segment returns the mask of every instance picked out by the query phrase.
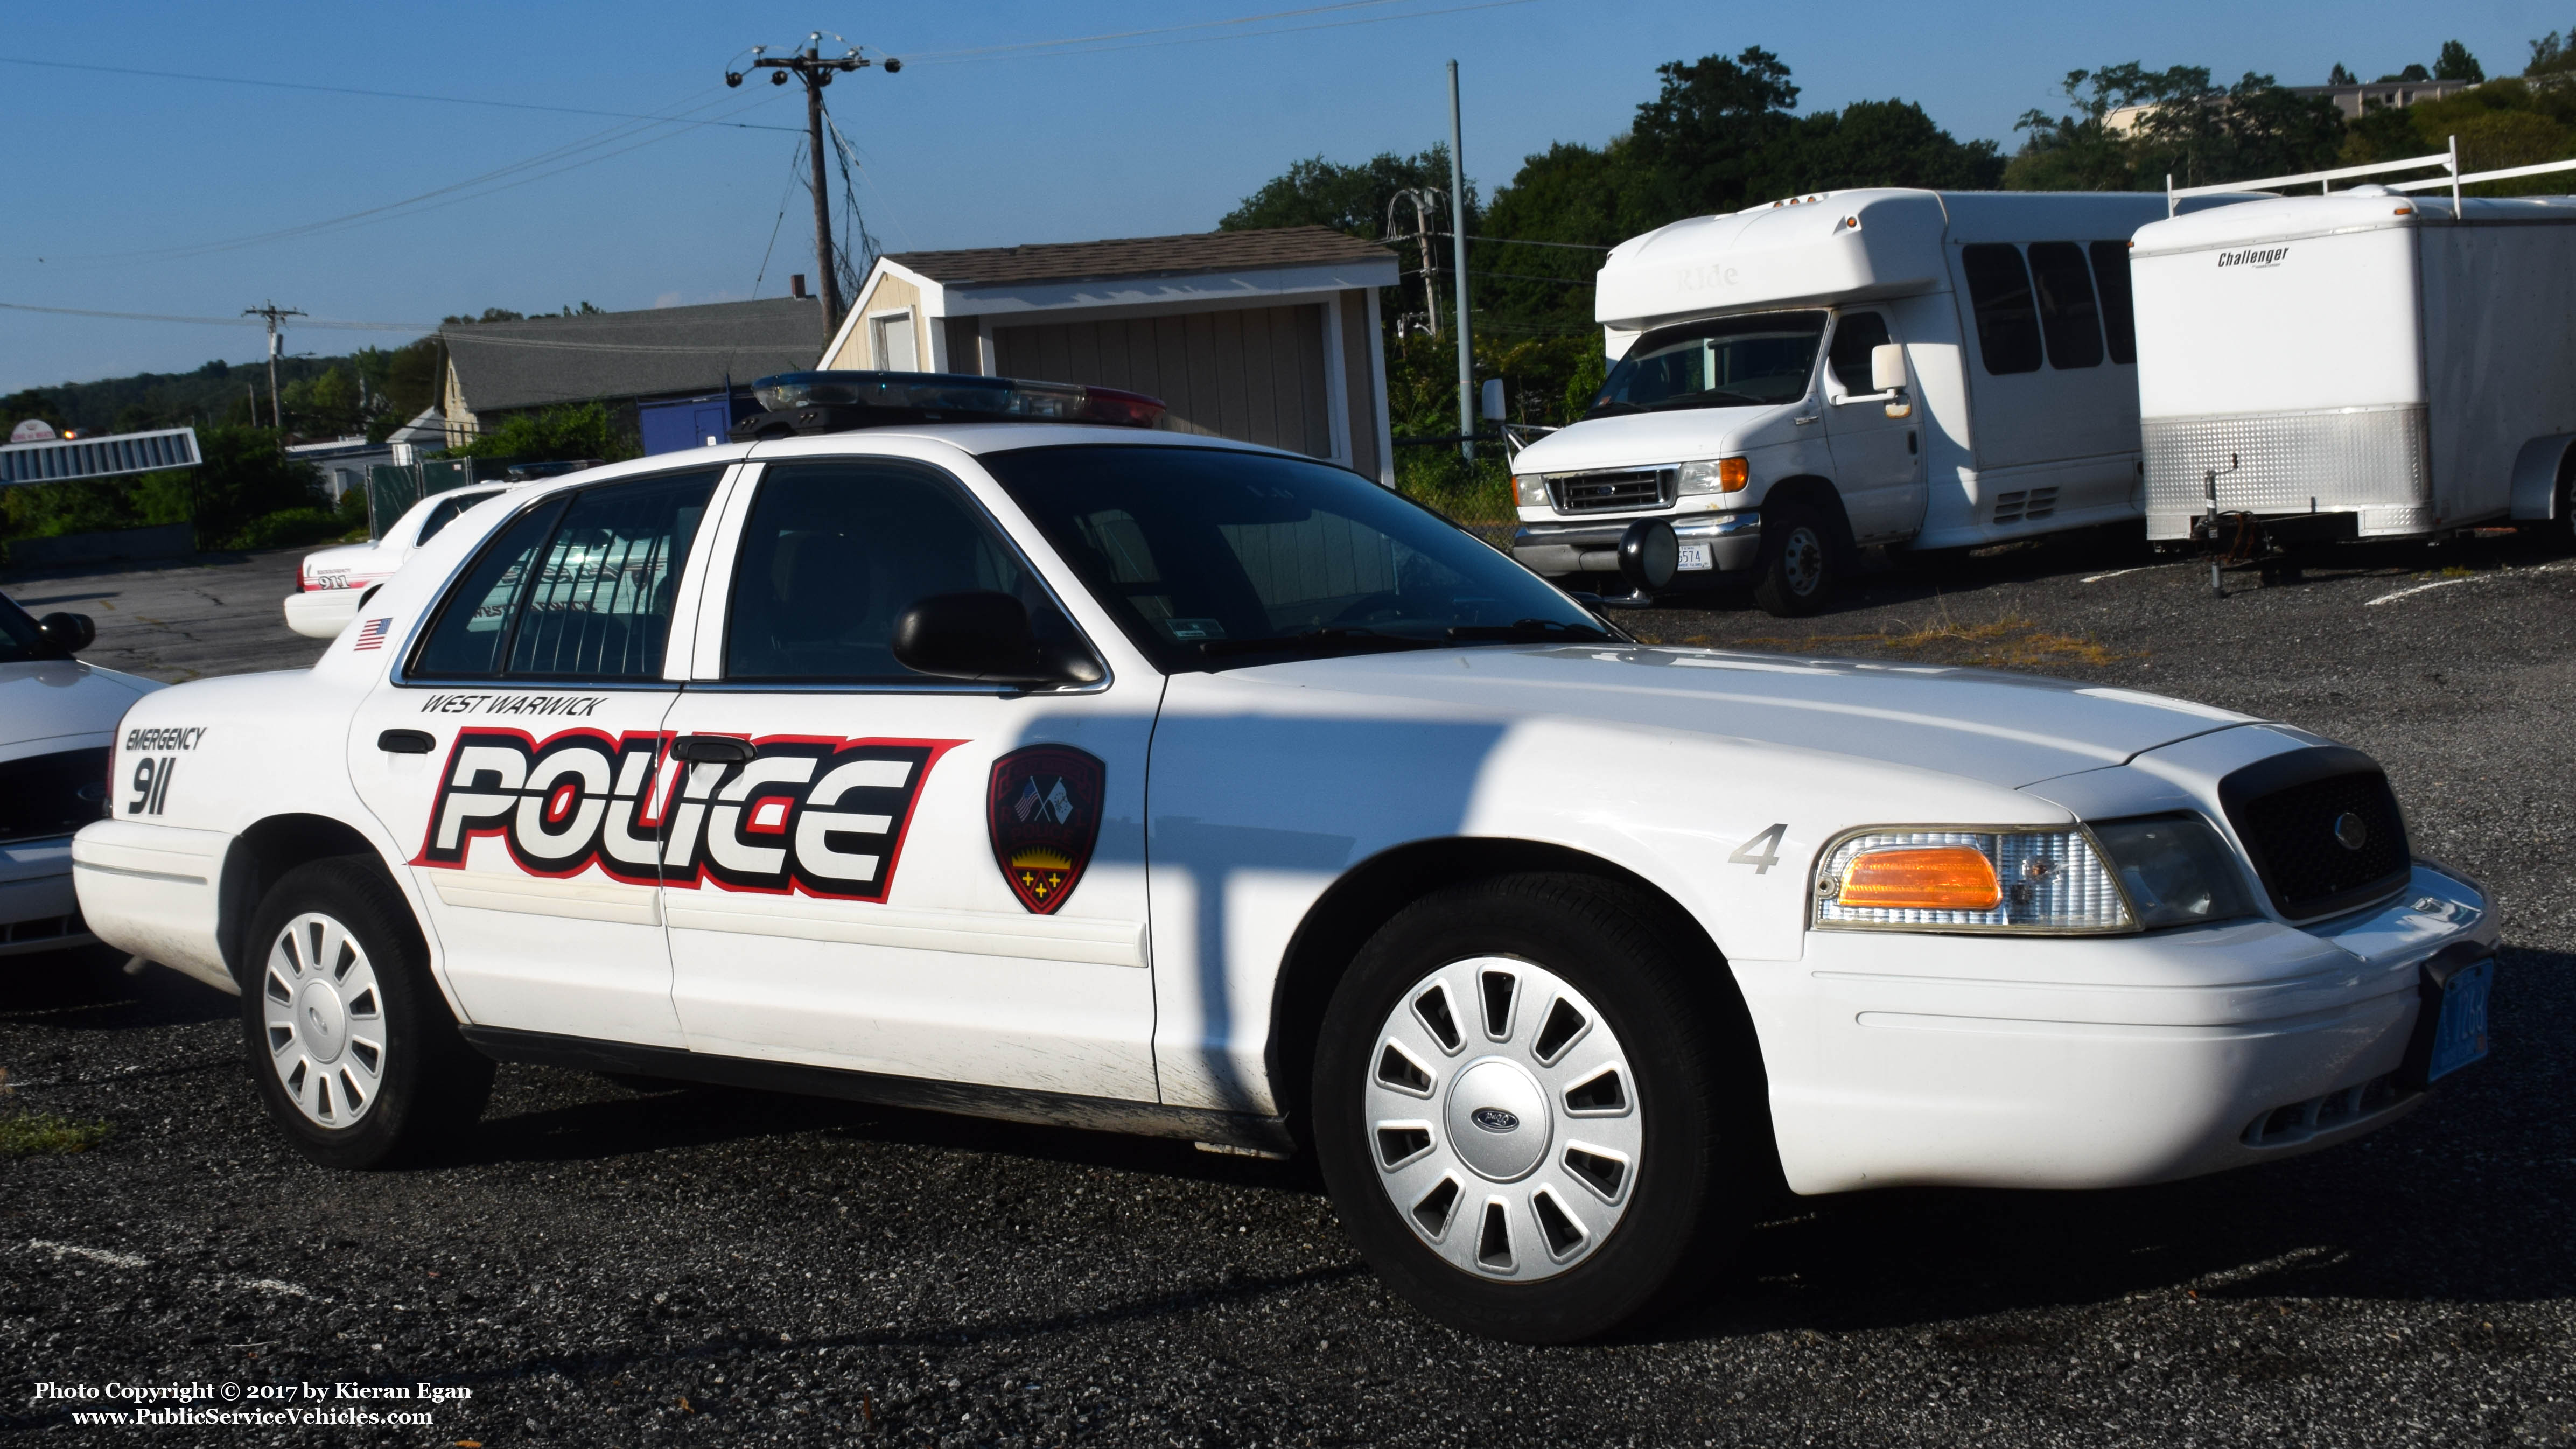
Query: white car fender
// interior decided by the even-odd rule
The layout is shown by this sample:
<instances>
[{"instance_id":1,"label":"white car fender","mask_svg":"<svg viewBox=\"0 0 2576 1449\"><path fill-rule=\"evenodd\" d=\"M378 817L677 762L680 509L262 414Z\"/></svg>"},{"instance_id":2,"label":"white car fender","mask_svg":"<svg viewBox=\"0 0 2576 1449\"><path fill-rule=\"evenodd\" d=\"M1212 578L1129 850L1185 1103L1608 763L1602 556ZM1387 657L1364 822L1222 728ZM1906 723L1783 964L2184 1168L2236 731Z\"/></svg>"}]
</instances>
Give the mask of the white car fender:
<instances>
[{"instance_id":1,"label":"white car fender","mask_svg":"<svg viewBox=\"0 0 2576 1449\"><path fill-rule=\"evenodd\" d=\"M1815 852L1840 831L1881 820L1891 798L1919 819L2048 825L2072 819L2062 806L2008 789L1931 771L1767 743L1664 731L1553 714L1465 714L1437 703L1271 684L1257 671L1174 677L1155 735L1152 795L1152 956L1156 979L1156 1057L1166 1104L1275 1112L1266 1067L1275 996L1292 939L1321 899L1352 870L1403 845L1465 837L1543 842L1603 861L1653 884L1694 916L1740 979L1764 961L1796 961L1804 933L1808 874Z\"/></svg>"}]
</instances>

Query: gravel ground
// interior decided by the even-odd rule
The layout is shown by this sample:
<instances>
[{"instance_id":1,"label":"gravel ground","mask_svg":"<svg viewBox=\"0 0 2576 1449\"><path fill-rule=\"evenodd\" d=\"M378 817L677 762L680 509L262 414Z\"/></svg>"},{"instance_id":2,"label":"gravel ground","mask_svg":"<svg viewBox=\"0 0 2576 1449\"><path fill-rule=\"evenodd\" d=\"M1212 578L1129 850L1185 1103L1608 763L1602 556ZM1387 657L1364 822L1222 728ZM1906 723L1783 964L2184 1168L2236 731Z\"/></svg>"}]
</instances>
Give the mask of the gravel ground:
<instances>
[{"instance_id":1,"label":"gravel ground","mask_svg":"<svg viewBox=\"0 0 2576 1449\"><path fill-rule=\"evenodd\" d=\"M2087 541L1870 576L1838 612L1792 624L1739 602L1630 616L1653 639L2022 667L2183 695L2303 724L2370 750L2389 767L2424 849L2489 881L2508 915L2490 1061L2451 1080L2412 1118L2340 1151L2165 1187L2099 1194L1909 1191L1801 1201L1757 1233L1720 1293L1695 1312L1611 1344L1542 1350L1490 1343L1437 1328L1379 1290L1304 1166L1205 1156L1180 1147L730 1091L635 1092L579 1072L507 1067L483 1129L447 1162L356 1176L307 1167L265 1127L243 1071L231 1002L163 970L130 979L88 956L0 960L0 1058L22 1108L112 1121L117 1133L94 1151L0 1163L0 1432L43 1442L133 1443L137 1430L78 1428L35 1384L444 1385L430 1427L202 1428L188 1438L228 1443L1653 1444L2576 1444L2576 1135L2566 1112L2576 914L2563 761L2576 753L2576 565L2499 544L2344 554L2302 583L2211 598L2201 573ZM291 558L10 586L36 598L98 597L102 660L167 678L309 660L274 612Z\"/></svg>"}]
</instances>

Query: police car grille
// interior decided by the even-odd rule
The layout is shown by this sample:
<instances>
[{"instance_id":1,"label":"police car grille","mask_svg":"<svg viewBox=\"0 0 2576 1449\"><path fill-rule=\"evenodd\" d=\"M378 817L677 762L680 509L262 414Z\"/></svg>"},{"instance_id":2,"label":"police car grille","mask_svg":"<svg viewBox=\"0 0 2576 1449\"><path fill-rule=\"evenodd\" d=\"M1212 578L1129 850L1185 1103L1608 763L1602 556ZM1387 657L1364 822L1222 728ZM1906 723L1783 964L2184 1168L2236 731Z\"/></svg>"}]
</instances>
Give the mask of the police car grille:
<instances>
[{"instance_id":1,"label":"police car grille","mask_svg":"<svg viewBox=\"0 0 2576 1449\"><path fill-rule=\"evenodd\" d=\"M1646 469L1550 476L1547 482L1556 510L1564 514L1663 507L1673 502L1674 469Z\"/></svg>"},{"instance_id":2,"label":"police car grille","mask_svg":"<svg viewBox=\"0 0 2576 1449\"><path fill-rule=\"evenodd\" d=\"M103 816L108 749L101 746L33 756L0 764L0 842L67 834Z\"/></svg>"},{"instance_id":3,"label":"police car grille","mask_svg":"<svg viewBox=\"0 0 2576 1449\"><path fill-rule=\"evenodd\" d=\"M2399 809L2383 774L2372 771L2340 774L2293 785L2229 805L2230 819L2249 849L2274 904L2286 918L2298 920L2351 908L2400 887L2409 877L2411 858ZM2347 814L2358 819L2364 836L2358 850L2338 839L2338 824Z\"/></svg>"}]
</instances>

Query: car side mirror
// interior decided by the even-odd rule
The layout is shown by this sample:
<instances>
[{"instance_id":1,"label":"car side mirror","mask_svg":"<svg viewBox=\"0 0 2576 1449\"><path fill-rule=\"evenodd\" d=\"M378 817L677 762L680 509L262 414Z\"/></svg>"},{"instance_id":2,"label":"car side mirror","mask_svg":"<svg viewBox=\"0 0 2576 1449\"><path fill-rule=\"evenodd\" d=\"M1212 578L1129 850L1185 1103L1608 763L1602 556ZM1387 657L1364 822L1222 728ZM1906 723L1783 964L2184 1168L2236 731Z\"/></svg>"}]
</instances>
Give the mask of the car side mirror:
<instances>
[{"instance_id":1,"label":"car side mirror","mask_svg":"<svg viewBox=\"0 0 2576 1449\"><path fill-rule=\"evenodd\" d=\"M45 642L68 658L95 641L96 629L93 620L87 615L68 612L57 612L43 616L38 622L38 630Z\"/></svg>"},{"instance_id":2,"label":"car side mirror","mask_svg":"<svg viewBox=\"0 0 2576 1449\"><path fill-rule=\"evenodd\" d=\"M936 677L978 682L1029 686L1096 682L1105 676L1099 662L1077 646L1040 644L1032 631L1026 608L1014 596L990 590L929 596L913 603L897 620L890 643L895 658L909 669Z\"/></svg>"}]
</instances>

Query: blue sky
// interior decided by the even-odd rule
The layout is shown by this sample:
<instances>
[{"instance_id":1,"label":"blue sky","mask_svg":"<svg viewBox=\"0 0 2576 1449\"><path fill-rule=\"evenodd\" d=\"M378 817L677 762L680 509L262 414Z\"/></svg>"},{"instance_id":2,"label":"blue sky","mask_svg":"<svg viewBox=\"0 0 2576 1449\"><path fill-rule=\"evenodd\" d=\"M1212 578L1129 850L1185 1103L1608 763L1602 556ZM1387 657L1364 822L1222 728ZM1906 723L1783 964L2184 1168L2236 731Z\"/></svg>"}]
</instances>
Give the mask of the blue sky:
<instances>
[{"instance_id":1,"label":"blue sky","mask_svg":"<svg viewBox=\"0 0 2576 1449\"><path fill-rule=\"evenodd\" d=\"M952 5L522 4L13 6L0 57L416 92L614 112L694 113L767 126L802 126L797 89L720 85L729 56L823 28L910 62L900 74L856 73L828 93L866 164L860 204L891 251L1203 230L1291 159L1416 149L1445 135L1445 59L1462 62L1468 172L1487 191L1552 140L1602 141L1653 91L1656 64L1760 43L1784 57L1810 109L1893 96L1916 100L1956 136L2012 142L2017 115L2053 103L2066 70L2133 59L2317 83L2337 60L2367 77L2423 60L2456 36L2497 74L2519 70L2529 38L2576 19L2534 4L2214 3L1765 4L1543 0L1457 10L1469 0L1400 0L1227 28L1135 37L1089 53L937 54L1306 8L1314 0ZM193 317L230 315L270 297L320 318L411 321L498 305L528 311L588 300L610 310L749 297L776 228L763 295L780 295L788 272L812 270L810 212L800 191L777 226L795 136L781 130L649 127L499 180L585 163L516 186L372 224L207 249L412 198L612 131L616 119L0 64L0 127L13 165L0 221L0 303ZM254 329L0 312L0 390L260 356ZM330 353L402 335L308 329L290 334L291 350Z\"/></svg>"}]
</instances>

